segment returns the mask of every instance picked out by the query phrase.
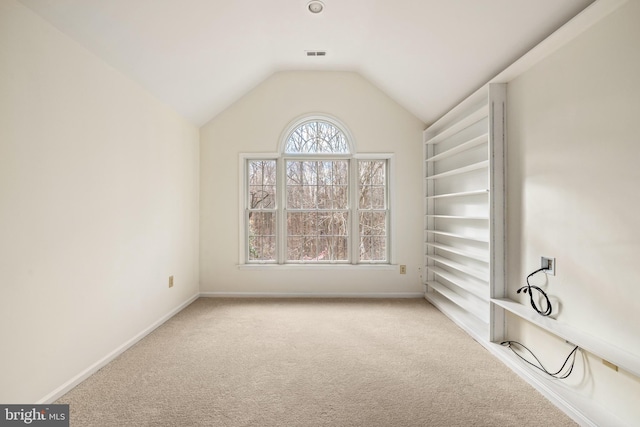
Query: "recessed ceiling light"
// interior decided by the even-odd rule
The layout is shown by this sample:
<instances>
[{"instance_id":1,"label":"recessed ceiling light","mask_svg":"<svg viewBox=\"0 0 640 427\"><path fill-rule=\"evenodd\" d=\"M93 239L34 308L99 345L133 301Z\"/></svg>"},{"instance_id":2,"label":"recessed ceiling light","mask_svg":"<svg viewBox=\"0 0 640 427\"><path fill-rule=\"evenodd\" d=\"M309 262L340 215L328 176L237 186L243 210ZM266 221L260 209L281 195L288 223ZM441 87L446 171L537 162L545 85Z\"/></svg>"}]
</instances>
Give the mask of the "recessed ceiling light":
<instances>
[{"instance_id":1,"label":"recessed ceiling light","mask_svg":"<svg viewBox=\"0 0 640 427\"><path fill-rule=\"evenodd\" d=\"M318 14L322 12L324 8L324 4L320 1L314 0L309 2L307 6L309 11L314 14Z\"/></svg>"}]
</instances>

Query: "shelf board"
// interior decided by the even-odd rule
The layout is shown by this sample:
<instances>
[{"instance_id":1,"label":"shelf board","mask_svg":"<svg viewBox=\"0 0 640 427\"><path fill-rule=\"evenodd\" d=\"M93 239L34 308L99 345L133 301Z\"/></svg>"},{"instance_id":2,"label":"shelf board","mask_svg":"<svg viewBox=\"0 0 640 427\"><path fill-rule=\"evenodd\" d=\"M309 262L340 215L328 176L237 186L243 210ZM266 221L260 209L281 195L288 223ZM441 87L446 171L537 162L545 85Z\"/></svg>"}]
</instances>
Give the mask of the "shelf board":
<instances>
[{"instance_id":1,"label":"shelf board","mask_svg":"<svg viewBox=\"0 0 640 427\"><path fill-rule=\"evenodd\" d=\"M488 323L489 319L488 311L486 307L474 305L474 304L444 285L434 281L430 281L426 283L430 288L437 292L458 306L476 317L484 323Z\"/></svg>"},{"instance_id":2,"label":"shelf board","mask_svg":"<svg viewBox=\"0 0 640 427\"><path fill-rule=\"evenodd\" d=\"M484 169L489 167L489 160L479 162L459 168L455 169L429 176L426 177L427 180L430 180L443 178L462 174L477 170Z\"/></svg>"},{"instance_id":3,"label":"shelf board","mask_svg":"<svg viewBox=\"0 0 640 427\"><path fill-rule=\"evenodd\" d=\"M428 162L433 162L441 160L452 156L488 142L488 133L483 134L460 144L448 150L442 152L425 160Z\"/></svg>"},{"instance_id":4,"label":"shelf board","mask_svg":"<svg viewBox=\"0 0 640 427\"><path fill-rule=\"evenodd\" d=\"M438 236L442 236L455 238L465 240L483 243L489 243L489 239L487 238L472 237L458 234L454 233L446 232L435 230L424 230L428 233L434 234L434 235Z\"/></svg>"},{"instance_id":5,"label":"shelf board","mask_svg":"<svg viewBox=\"0 0 640 427\"><path fill-rule=\"evenodd\" d=\"M488 117L489 113L489 106L485 104L478 109L460 120L457 121L452 125L430 138L424 141L427 145L437 144L454 135L464 129L483 119ZM426 135L430 129L426 129L425 134Z\"/></svg>"},{"instance_id":6,"label":"shelf board","mask_svg":"<svg viewBox=\"0 0 640 427\"><path fill-rule=\"evenodd\" d=\"M489 217L482 216L464 216L442 215L434 214L432 215L426 215L424 216L432 218L451 219L472 220L489 220Z\"/></svg>"},{"instance_id":7,"label":"shelf board","mask_svg":"<svg viewBox=\"0 0 640 427\"><path fill-rule=\"evenodd\" d=\"M586 333L581 330L552 318L540 316L527 306L508 299L491 299L491 302L523 319L528 321L570 342L591 353L616 365L620 368L630 373L640 377L640 356L628 352L603 340Z\"/></svg>"},{"instance_id":8,"label":"shelf board","mask_svg":"<svg viewBox=\"0 0 640 427\"><path fill-rule=\"evenodd\" d=\"M443 278L480 299L486 302L489 302L489 282L483 281L484 283L473 282L441 268L437 267L427 267L429 271L434 273L436 275Z\"/></svg>"},{"instance_id":9,"label":"shelf board","mask_svg":"<svg viewBox=\"0 0 640 427\"><path fill-rule=\"evenodd\" d=\"M443 198L462 197L468 196L485 195L489 195L489 189L483 189L481 190L477 190L461 192L441 194L432 195L430 196L426 196L426 199L436 199Z\"/></svg>"},{"instance_id":10,"label":"shelf board","mask_svg":"<svg viewBox=\"0 0 640 427\"><path fill-rule=\"evenodd\" d=\"M426 246L456 254L472 259L483 262L489 263L489 254L478 254L469 252L462 249L447 245L441 244L442 243L425 242Z\"/></svg>"},{"instance_id":11,"label":"shelf board","mask_svg":"<svg viewBox=\"0 0 640 427\"><path fill-rule=\"evenodd\" d=\"M483 281L488 281L489 275L489 271L484 271L473 268L468 267L468 266L437 255L424 255L429 259L456 270Z\"/></svg>"}]
</instances>

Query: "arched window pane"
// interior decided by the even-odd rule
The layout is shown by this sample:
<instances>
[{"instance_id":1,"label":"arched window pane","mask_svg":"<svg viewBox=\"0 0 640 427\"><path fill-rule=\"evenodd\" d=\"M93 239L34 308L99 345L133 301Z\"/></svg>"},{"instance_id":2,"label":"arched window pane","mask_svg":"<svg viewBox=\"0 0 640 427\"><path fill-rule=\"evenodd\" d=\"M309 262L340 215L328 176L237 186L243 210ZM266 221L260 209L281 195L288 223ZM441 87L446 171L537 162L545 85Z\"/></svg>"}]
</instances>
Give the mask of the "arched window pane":
<instances>
[{"instance_id":1,"label":"arched window pane","mask_svg":"<svg viewBox=\"0 0 640 427\"><path fill-rule=\"evenodd\" d=\"M349 149L345 133L331 123L321 120L314 120L304 123L291 132L287 139L285 147L285 153L294 154L349 154Z\"/></svg>"}]
</instances>

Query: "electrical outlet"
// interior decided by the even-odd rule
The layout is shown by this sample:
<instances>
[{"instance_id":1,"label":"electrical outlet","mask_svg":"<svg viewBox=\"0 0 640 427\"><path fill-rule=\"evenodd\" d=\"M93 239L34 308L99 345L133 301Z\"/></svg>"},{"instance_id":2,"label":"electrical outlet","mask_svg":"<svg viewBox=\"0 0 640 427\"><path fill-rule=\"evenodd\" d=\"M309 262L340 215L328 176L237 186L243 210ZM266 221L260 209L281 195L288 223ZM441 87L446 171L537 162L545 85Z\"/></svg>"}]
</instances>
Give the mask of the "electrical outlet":
<instances>
[{"instance_id":1,"label":"electrical outlet","mask_svg":"<svg viewBox=\"0 0 640 427\"><path fill-rule=\"evenodd\" d=\"M618 372L619 369L618 366L604 359L602 359L602 363L606 366L615 371Z\"/></svg>"},{"instance_id":2,"label":"electrical outlet","mask_svg":"<svg viewBox=\"0 0 640 427\"><path fill-rule=\"evenodd\" d=\"M556 259L551 257L541 257L541 268L545 268L544 272L549 275L555 276L556 268Z\"/></svg>"},{"instance_id":3,"label":"electrical outlet","mask_svg":"<svg viewBox=\"0 0 640 427\"><path fill-rule=\"evenodd\" d=\"M169 288L172 288L174 284L174 276L172 275L173 276L169 276L169 282L168 284Z\"/></svg>"},{"instance_id":4,"label":"electrical outlet","mask_svg":"<svg viewBox=\"0 0 640 427\"><path fill-rule=\"evenodd\" d=\"M406 269L406 265L400 265L400 274L406 274L407 270Z\"/></svg>"}]
</instances>

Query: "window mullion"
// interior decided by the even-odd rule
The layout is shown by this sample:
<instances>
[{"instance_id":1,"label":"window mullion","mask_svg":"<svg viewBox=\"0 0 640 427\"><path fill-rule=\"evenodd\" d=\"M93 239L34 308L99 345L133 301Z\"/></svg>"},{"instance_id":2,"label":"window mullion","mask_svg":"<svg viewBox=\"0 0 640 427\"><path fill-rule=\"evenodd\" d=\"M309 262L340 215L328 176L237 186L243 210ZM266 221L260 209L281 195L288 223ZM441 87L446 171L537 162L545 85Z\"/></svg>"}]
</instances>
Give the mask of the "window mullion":
<instances>
[{"instance_id":1,"label":"window mullion","mask_svg":"<svg viewBox=\"0 0 640 427\"><path fill-rule=\"evenodd\" d=\"M349 161L349 201L350 223L349 237L348 242L350 250L350 264L357 264L359 261L359 222L358 199L358 160L352 157Z\"/></svg>"},{"instance_id":2,"label":"window mullion","mask_svg":"<svg viewBox=\"0 0 640 427\"><path fill-rule=\"evenodd\" d=\"M277 264L284 264L286 261L286 236L287 232L286 227L286 170L285 159L281 157L277 158L276 191L278 195L276 204L277 217L276 219L277 223L276 227L277 233L276 237L277 257Z\"/></svg>"}]
</instances>

